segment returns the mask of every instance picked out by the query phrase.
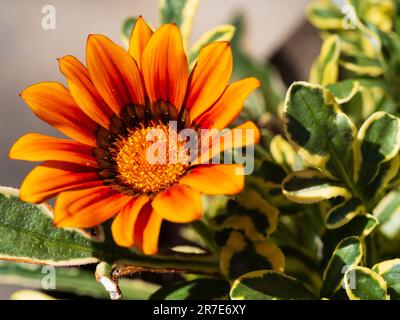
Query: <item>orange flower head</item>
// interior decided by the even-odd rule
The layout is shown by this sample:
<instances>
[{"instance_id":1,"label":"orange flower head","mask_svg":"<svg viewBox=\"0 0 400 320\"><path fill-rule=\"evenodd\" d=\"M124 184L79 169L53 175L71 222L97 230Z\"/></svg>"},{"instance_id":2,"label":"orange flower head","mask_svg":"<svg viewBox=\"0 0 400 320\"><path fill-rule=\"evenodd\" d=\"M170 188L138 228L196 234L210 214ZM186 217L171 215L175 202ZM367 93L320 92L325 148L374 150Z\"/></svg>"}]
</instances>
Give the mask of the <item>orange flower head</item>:
<instances>
[{"instance_id":1,"label":"orange flower head","mask_svg":"<svg viewBox=\"0 0 400 320\"><path fill-rule=\"evenodd\" d=\"M216 153L210 144L217 139L216 135L207 136L206 148L197 148L194 157L185 139L174 139L174 135L184 129L192 129L200 141L204 140L200 133L204 129L222 130L233 122L239 114L248 95L259 86L259 81L251 77L229 84L233 65L231 49L227 42L214 42L202 48L195 66L189 76L187 59L183 47L179 29L173 24L164 24L154 33L140 16L132 32L128 52L103 35L92 35L88 37L86 55L87 67L70 55L59 59L60 70L66 78L68 89L58 82L45 82L29 86L20 95L38 117L72 139L71 140L30 133L20 138L11 149L9 158L30 161L45 161L30 172L23 181L20 192L21 200L39 204L57 196L54 211L54 224L59 227L90 228L114 217L112 231L115 242L120 246L129 247L135 246L147 254L156 254L158 247L158 239L162 221L166 220L177 223L187 223L202 217L201 194L237 194L244 188L244 176L236 173L242 168L236 164L211 164L205 163ZM255 141L231 138L219 145L218 152L256 142L259 136L258 130L252 122L245 122L235 130L254 130ZM169 146L163 161L149 161L149 149L162 144ZM163 149L156 149L155 156L159 156ZM149 139L155 131L159 133L154 139ZM171 122L176 124L175 131L171 129Z\"/></svg>"}]
</instances>

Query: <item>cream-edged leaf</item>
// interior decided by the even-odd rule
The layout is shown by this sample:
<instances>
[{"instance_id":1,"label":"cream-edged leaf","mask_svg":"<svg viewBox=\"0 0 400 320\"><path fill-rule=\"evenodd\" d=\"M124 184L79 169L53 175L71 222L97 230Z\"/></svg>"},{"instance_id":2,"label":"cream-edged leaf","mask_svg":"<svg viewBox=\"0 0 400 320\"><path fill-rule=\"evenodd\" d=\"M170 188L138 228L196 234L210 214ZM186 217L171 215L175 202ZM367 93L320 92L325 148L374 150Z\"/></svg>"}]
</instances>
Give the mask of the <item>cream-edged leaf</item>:
<instances>
[{"instance_id":1,"label":"cream-edged leaf","mask_svg":"<svg viewBox=\"0 0 400 320\"><path fill-rule=\"evenodd\" d=\"M363 254L363 248L360 239L357 237L351 236L340 241L336 247L328 264L324 272L323 280L323 284L320 292L321 297L330 298L338 288L340 288L342 279L344 274L348 268L358 265L361 261Z\"/></svg>"},{"instance_id":2,"label":"cream-edged leaf","mask_svg":"<svg viewBox=\"0 0 400 320\"><path fill-rule=\"evenodd\" d=\"M281 273L269 270L258 270L243 275L235 280L231 288L230 297L234 300L313 300L318 298L304 286L302 282L294 278Z\"/></svg>"},{"instance_id":3,"label":"cream-edged leaf","mask_svg":"<svg viewBox=\"0 0 400 320\"><path fill-rule=\"evenodd\" d=\"M351 220L356 216L362 213L365 213L365 208L360 200L355 198L352 198L336 206L329 210L325 219L326 227L329 229L335 229L340 227L347 223Z\"/></svg>"},{"instance_id":4,"label":"cream-edged leaf","mask_svg":"<svg viewBox=\"0 0 400 320\"><path fill-rule=\"evenodd\" d=\"M282 190L284 195L291 201L301 203L313 203L328 199L337 197L350 198L352 194L338 182L327 177L315 170L304 170L302 171L294 172L285 178L282 184Z\"/></svg>"},{"instance_id":5,"label":"cream-edged leaf","mask_svg":"<svg viewBox=\"0 0 400 320\"><path fill-rule=\"evenodd\" d=\"M290 142L296 147L299 154L303 160L312 166L318 168L326 175L339 178L344 181L349 185L353 185L354 148L357 131L355 126L348 116L341 111L333 95L324 87L320 85L315 85L304 82L296 82L290 88L286 96L284 117L287 136Z\"/></svg>"},{"instance_id":6,"label":"cream-edged leaf","mask_svg":"<svg viewBox=\"0 0 400 320\"><path fill-rule=\"evenodd\" d=\"M357 266L356 267L348 269L344 277L344 283L346 292L350 300L388 300L389 298L387 291L387 284L383 278L377 273L365 267Z\"/></svg>"},{"instance_id":7,"label":"cream-edged leaf","mask_svg":"<svg viewBox=\"0 0 400 320\"><path fill-rule=\"evenodd\" d=\"M400 260L398 257L397 259L389 260L377 264L371 269L380 275L386 281L388 288L388 292L392 300L400 300Z\"/></svg>"}]
</instances>

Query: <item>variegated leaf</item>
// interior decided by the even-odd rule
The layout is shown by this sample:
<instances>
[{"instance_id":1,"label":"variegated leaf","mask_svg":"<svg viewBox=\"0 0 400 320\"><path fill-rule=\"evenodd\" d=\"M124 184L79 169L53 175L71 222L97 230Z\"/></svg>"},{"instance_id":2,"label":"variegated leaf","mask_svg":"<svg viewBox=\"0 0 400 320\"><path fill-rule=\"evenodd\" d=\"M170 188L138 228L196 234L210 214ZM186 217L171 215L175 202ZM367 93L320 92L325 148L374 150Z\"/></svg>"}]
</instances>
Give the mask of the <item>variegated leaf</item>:
<instances>
[{"instance_id":1,"label":"variegated leaf","mask_svg":"<svg viewBox=\"0 0 400 320\"><path fill-rule=\"evenodd\" d=\"M384 230L387 222L390 231L394 225L394 224L389 221L397 216L400 216L400 192L398 189L387 194L379 203L375 208L374 213L375 217L382 223L382 227ZM397 233L396 230L390 232L393 236Z\"/></svg>"},{"instance_id":2,"label":"variegated leaf","mask_svg":"<svg viewBox=\"0 0 400 320\"><path fill-rule=\"evenodd\" d=\"M269 269L281 272L283 272L285 262L283 253L281 251L272 241L268 240L253 242L249 240L241 233L237 231L232 231L226 244L221 250L220 259L220 268L222 273L230 279L235 279L244 274L254 270Z\"/></svg>"},{"instance_id":3,"label":"variegated leaf","mask_svg":"<svg viewBox=\"0 0 400 320\"><path fill-rule=\"evenodd\" d=\"M250 190L242 194L237 197L237 201L233 200L228 201L227 206L227 214L218 216L215 218L215 222L217 230L236 230L243 231L247 238L253 241L258 241L267 238L276 228L278 220L279 211L262 198L258 193L253 190Z\"/></svg>"},{"instance_id":4,"label":"variegated leaf","mask_svg":"<svg viewBox=\"0 0 400 320\"><path fill-rule=\"evenodd\" d=\"M356 266L356 267L348 269L345 274L344 281L346 292L350 300L388 300L389 298L387 291L387 284L383 278L377 273L365 267Z\"/></svg>"},{"instance_id":5,"label":"variegated leaf","mask_svg":"<svg viewBox=\"0 0 400 320\"><path fill-rule=\"evenodd\" d=\"M314 85L304 82L296 82L290 88L286 97L284 114L286 131L289 140L293 145L297 147L299 155L308 163L314 167L319 168L326 175L332 177L337 177L344 181L348 186L353 188L354 145L355 145L356 130L355 126L348 116L341 111L338 104L332 94L322 86L318 85Z\"/></svg>"},{"instance_id":6,"label":"variegated leaf","mask_svg":"<svg viewBox=\"0 0 400 320\"><path fill-rule=\"evenodd\" d=\"M357 55L349 56L343 56L339 63L342 67L359 75L364 76L378 77L382 75L384 71L380 63L377 59L369 57L362 53L357 53Z\"/></svg>"},{"instance_id":7,"label":"variegated leaf","mask_svg":"<svg viewBox=\"0 0 400 320\"><path fill-rule=\"evenodd\" d=\"M332 35L325 40L322 46L321 51L319 56L312 66L310 74L310 82L323 85L327 85L332 84L337 82L338 78L339 68L338 63L340 55L340 41L337 35Z\"/></svg>"},{"instance_id":8,"label":"variegated leaf","mask_svg":"<svg viewBox=\"0 0 400 320\"><path fill-rule=\"evenodd\" d=\"M338 30L343 29L343 20L344 16L336 6L329 0L319 0L315 1L311 1L306 10L307 17L312 24L317 28L321 30Z\"/></svg>"},{"instance_id":9,"label":"variegated leaf","mask_svg":"<svg viewBox=\"0 0 400 320\"><path fill-rule=\"evenodd\" d=\"M397 259L389 260L377 264L371 269L380 275L386 282L388 287L388 292L392 300L400 300L400 260L398 257Z\"/></svg>"},{"instance_id":10,"label":"variegated leaf","mask_svg":"<svg viewBox=\"0 0 400 320\"><path fill-rule=\"evenodd\" d=\"M348 268L358 265L361 261L363 254L363 248L360 239L352 236L344 239L337 245L327 266L324 272L323 280L323 284L320 295L321 297L330 298L338 288L340 288L343 277Z\"/></svg>"},{"instance_id":11,"label":"variegated leaf","mask_svg":"<svg viewBox=\"0 0 400 320\"><path fill-rule=\"evenodd\" d=\"M199 4L199 0L159 0L159 4L161 19L161 23L174 23L180 28L183 42L186 51L188 49L190 33L192 29L193 20Z\"/></svg>"},{"instance_id":12,"label":"variegated leaf","mask_svg":"<svg viewBox=\"0 0 400 320\"><path fill-rule=\"evenodd\" d=\"M252 178L258 180L261 185L265 188L275 188L280 186L283 180L287 174L284 168L280 165L275 162L270 160L264 159L260 163L254 171Z\"/></svg>"},{"instance_id":13,"label":"variegated leaf","mask_svg":"<svg viewBox=\"0 0 400 320\"><path fill-rule=\"evenodd\" d=\"M365 186L364 191L364 195L366 199L374 200L372 201L375 203L376 198L382 197L384 192L391 180L395 178L399 172L400 166L400 156L397 154L393 159L387 162L381 163L379 171L375 178L367 185Z\"/></svg>"},{"instance_id":14,"label":"variegated leaf","mask_svg":"<svg viewBox=\"0 0 400 320\"><path fill-rule=\"evenodd\" d=\"M243 275L237 279L235 281L232 286L230 294L231 299L236 300L312 300L318 298L304 286L302 282L294 278L281 273L269 270L260 270L258 271L254 271Z\"/></svg>"},{"instance_id":15,"label":"variegated leaf","mask_svg":"<svg viewBox=\"0 0 400 320\"><path fill-rule=\"evenodd\" d=\"M365 208L360 200L355 198L352 198L336 206L329 210L326 217L326 227L329 229L335 229L340 227L347 223L351 220L356 216L362 213L365 213Z\"/></svg>"},{"instance_id":16,"label":"variegated leaf","mask_svg":"<svg viewBox=\"0 0 400 320\"><path fill-rule=\"evenodd\" d=\"M329 90L334 96L338 104L343 104L349 102L361 89L360 82L357 80L348 79L340 82L328 85L327 87Z\"/></svg>"},{"instance_id":17,"label":"variegated leaf","mask_svg":"<svg viewBox=\"0 0 400 320\"><path fill-rule=\"evenodd\" d=\"M315 170L304 170L302 171L294 172L286 177L282 184L282 190L285 196L290 200L294 202L305 203L312 203L336 197L351 198L351 193L338 182L327 177Z\"/></svg>"},{"instance_id":18,"label":"variegated leaf","mask_svg":"<svg viewBox=\"0 0 400 320\"><path fill-rule=\"evenodd\" d=\"M400 147L400 119L385 112L376 112L367 119L362 126L359 131L357 139L357 161L356 170L358 183L360 187L366 186L377 176L381 166L381 164L391 160L399 153Z\"/></svg>"},{"instance_id":19,"label":"variegated leaf","mask_svg":"<svg viewBox=\"0 0 400 320\"><path fill-rule=\"evenodd\" d=\"M270 146L270 151L273 158L275 162L281 166L288 172L296 171L300 165L299 162L301 162L296 152L289 142L280 135L276 135L271 141Z\"/></svg>"}]
</instances>

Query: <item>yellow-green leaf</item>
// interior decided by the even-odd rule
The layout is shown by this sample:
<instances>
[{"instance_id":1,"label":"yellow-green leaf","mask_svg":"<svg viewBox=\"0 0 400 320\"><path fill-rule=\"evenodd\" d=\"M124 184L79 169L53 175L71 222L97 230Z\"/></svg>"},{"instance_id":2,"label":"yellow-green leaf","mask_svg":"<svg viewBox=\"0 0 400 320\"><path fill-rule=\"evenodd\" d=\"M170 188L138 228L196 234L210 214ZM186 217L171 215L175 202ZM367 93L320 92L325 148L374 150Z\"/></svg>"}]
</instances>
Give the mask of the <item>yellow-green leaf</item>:
<instances>
[{"instance_id":1,"label":"yellow-green leaf","mask_svg":"<svg viewBox=\"0 0 400 320\"><path fill-rule=\"evenodd\" d=\"M343 19L344 17L335 5L329 0L319 0L315 1L311 1L307 8L306 13L307 17L312 24L317 28L323 30L336 30L343 29Z\"/></svg>"},{"instance_id":2,"label":"yellow-green leaf","mask_svg":"<svg viewBox=\"0 0 400 320\"><path fill-rule=\"evenodd\" d=\"M247 238L253 241L263 240L274 232L277 226L279 211L262 198L258 193L253 190L250 190L237 197L237 201L233 200L228 201L227 206L227 214L218 216L214 219L217 230L225 230L223 229L243 231Z\"/></svg>"},{"instance_id":3,"label":"yellow-green leaf","mask_svg":"<svg viewBox=\"0 0 400 320\"><path fill-rule=\"evenodd\" d=\"M284 268L284 256L280 249L270 240L266 240L255 242L250 241L241 233L237 231L232 231L226 245L222 248L220 258L220 264L221 272L230 279L235 279L240 276L253 270L268 269L283 272Z\"/></svg>"},{"instance_id":4,"label":"yellow-green leaf","mask_svg":"<svg viewBox=\"0 0 400 320\"><path fill-rule=\"evenodd\" d=\"M323 85L327 85L331 84L336 83L338 79L339 67L338 65L340 53L340 42L338 36L332 35L325 40L322 46L321 51L319 56L312 66L310 74L310 82Z\"/></svg>"},{"instance_id":5,"label":"yellow-green leaf","mask_svg":"<svg viewBox=\"0 0 400 320\"><path fill-rule=\"evenodd\" d=\"M270 146L270 151L273 158L276 163L285 168L286 172L291 172L296 170L297 168L298 157L296 152L289 142L280 135L276 135L271 141Z\"/></svg>"}]
</instances>

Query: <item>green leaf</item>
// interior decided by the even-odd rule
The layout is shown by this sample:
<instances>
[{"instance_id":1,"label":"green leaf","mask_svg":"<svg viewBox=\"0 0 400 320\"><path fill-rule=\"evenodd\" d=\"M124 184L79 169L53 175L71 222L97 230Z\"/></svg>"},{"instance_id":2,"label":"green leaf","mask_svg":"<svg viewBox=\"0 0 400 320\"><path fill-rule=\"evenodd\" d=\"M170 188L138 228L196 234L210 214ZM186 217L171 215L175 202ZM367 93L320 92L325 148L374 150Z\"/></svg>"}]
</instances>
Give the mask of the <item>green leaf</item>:
<instances>
[{"instance_id":1,"label":"green leaf","mask_svg":"<svg viewBox=\"0 0 400 320\"><path fill-rule=\"evenodd\" d=\"M137 20L137 17L131 17L127 19L123 23L121 31L121 36L123 43L127 49L129 46L129 42L133 28Z\"/></svg>"},{"instance_id":2,"label":"green leaf","mask_svg":"<svg viewBox=\"0 0 400 320\"><path fill-rule=\"evenodd\" d=\"M321 49L320 55L314 63L311 69L309 82L323 85L327 85L331 84L336 83L338 79L339 67L338 65L340 53L340 44L339 39L336 35L332 35L327 38L324 42Z\"/></svg>"},{"instance_id":3,"label":"green leaf","mask_svg":"<svg viewBox=\"0 0 400 320\"><path fill-rule=\"evenodd\" d=\"M222 299L228 295L230 287L228 281L223 279L209 278L202 278L189 281L184 281L171 284L163 286L150 297L151 300L207 300Z\"/></svg>"},{"instance_id":4,"label":"green leaf","mask_svg":"<svg viewBox=\"0 0 400 320\"><path fill-rule=\"evenodd\" d=\"M378 174L381 164L391 160L399 153L400 147L400 119L385 112L376 112L367 119L362 126L359 131L357 139L357 167L359 167L358 174L358 183L361 188L368 185Z\"/></svg>"},{"instance_id":5,"label":"green leaf","mask_svg":"<svg viewBox=\"0 0 400 320\"><path fill-rule=\"evenodd\" d=\"M327 87L329 90L334 96L338 104L343 104L349 102L361 89L362 88L359 81L357 80L349 79L347 80L341 81L337 83L331 84L330 83Z\"/></svg>"},{"instance_id":6,"label":"green leaf","mask_svg":"<svg viewBox=\"0 0 400 320\"><path fill-rule=\"evenodd\" d=\"M373 271L369 269L364 267L357 266L349 269L345 274L344 281L346 292L350 300L387 300L390 298L387 294L387 285L384 279L380 275Z\"/></svg>"},{"instance_id":7,"label":"green leaf","mask_svg":"<svg viewBox=\"0 0 400 320\"><path fill-rule=\"evenodd\" d=\"M0 234L2 234L0 241L0 259L13 260L59 266L68 266L79 265L98 262L99 260L95 253L95 239L82 231L75 229L58 229L53 226L52 219L52 213L46 204L34 205L22 202L18 199L18 191L14 189L2 187L0 190Z\"/></svg>"},{"instance_id":8,"label":"green leaf","mask_svg":"<svg viewBox=\"0 0 400 320\"><path fill-rule=\"evenodd\" d=\"M284 268L284 257L281 251L272 241L268 240L253 242L245 238L243 234L237 231L232 231L225 246L222 248L220 256L220 264L221 272L230 279L235 279L240 276L253 270L270 269L277 271L283 272Z\"/></svg>"},{"instance_id":9,"label":"green leaf","mask_svg":"<svg viewBox=\"0 0 400 320\"><path fill-rule=\"evenodd\" d=\"M308 300L317 299L317 297L307 289L305 287L300 281L284 274L268 270L261 270L248 273L235 280L232 286L230 294L231 299L236 300Z\"/></svg>"},{"instance_id":10,"label":"green leaf","mask_svg":"<svg viewBox=\"0 0 400 320\"><path fill-rule=\"evenodd\" d=\"M305 170L301 171L295 172L287 176L282 183L282 190L285 196L291 201L301 203L312 203L336 197L340 197L349 198L351 195L349 191L339 183L336 181L326 177L316 170Z\"/></svg>"},{"instance_id":11,"label":"green leaf","mask_svg":"<svg viewBox=\"0 0 400 320\"><path fill-rule=\"evenodd\" d=\"M362 202L358 199L352 198L336 206L329 210L326 217L326 227L329 229L335 229L340 227L347 223L356 216L362 213L364 213L365 209Z\"/></svg>"},{"instance_id":12,"label":"green leaf","mask_svg":"<svg viewBox=\"0 0 400 320\"><path fill-rule=\"evenodd\" d=\"M298 152L304 161L315 167L319 168L327 176L340 178L347 183L347 185L353 189L353 184L354 147L356 134L356 130L355 126L348 116L341 111L335 99L329 91L320 85L314 85L304 82L296 82L290 88L286 96L284 116L287 135L290 142L298 148Z\"/></svg>"},{"instance_id":13,"label":"green leaf","mask_svg":"<svg viewBox=\"0 0 400 320\"><path fill-rule=\"evenodd\" d=\"M56 284L56 290L100 299L109 299L109 295L104 289L96 280L93 272L85 270L81 268L57 268L53 270ZM11 285L15 285L32 288L43 289L43 283L46 283L46 276L50 276L51 267L37 265L6 262L0 261L0 283ZM158 289L158 285L147 283L141 280L120 279L119 285L123 294L123 299L132 300L138 299L143 300L148 299L151 293Z\"/></svg>"},{"instance_id":14,"label":"green leaf","mask_svg":"<svg viewBox=\"0 0 400 320\"><path fill-rule=\"evenodd\" d=\"M392 300L400 300L400 259L395 259L391 260L388 260L377 264L371 269L380 275L386 281L388 288L388 292Z\"/></svg>"},{"instance_id":15,"label":"green leaf","mask_svg":"<svg viewBox=\"0 0 400 320\"><path fill-rule=\"evenodd\" d=\"M0 260L9 260L57 266L74 266L104 261L112 264L117 261L123 260L125 264L139 266L143 268L160 269L170 268L175 269L187 269L194 273L219 274L218 266L215 257L200 254L195 256L191 255L189 259L181 255L150 256L142 254L135 250L130 250L116 246L108 229L97 238L92 237L81 230L70 228L55 228L52 221L52 213L47 205L32 205L19 200L18 191L12 188L0 187L0 232L2 236L0 240Z\"/></svg>"},{"instance_id":16,"label":"green leaf","mask_svg":"<svg viewBox=\"0 0 400 320\"><path fill-rule=\"evenodd\" d=\"M362 245L360 239L357 237L348 237L339 242L335 249L329 262L324 272L323 280L323 284L320 295L322 297L329 298L340 288L342 279L344 274L347 270L346 268L352 267L358 265L362 259L363 251Z\"/></svg>"},{"instance_id":17,"label":"green leaf","mask_svg":"<svg viewBox=\"0 0 400 320\"><path fill-rule=\"evenodd\" d=\"M180 28L185 49L187 50L188 48L190 33L192 28L193 20L199 4L199 0L160 0L159 4L160 10L161 19L161 23L165 24L168 23L174 23Z\"/></svg>"},{"instance_id":18,"label":"green leaf","mask_svg":"<svg viewBox=\"0 0 400 320\"><path fill-rule=\"evenodd\" d=\"M235 33L235 27L232 25L222 25L214 28L210 30L204 34L195 42L191 48L188 59L189 63L189 68L192 69L196 62L199 55L201 49L205 46L214 42L221 41L230 41L233 37Z\"/></svg>"}]
</instances>

